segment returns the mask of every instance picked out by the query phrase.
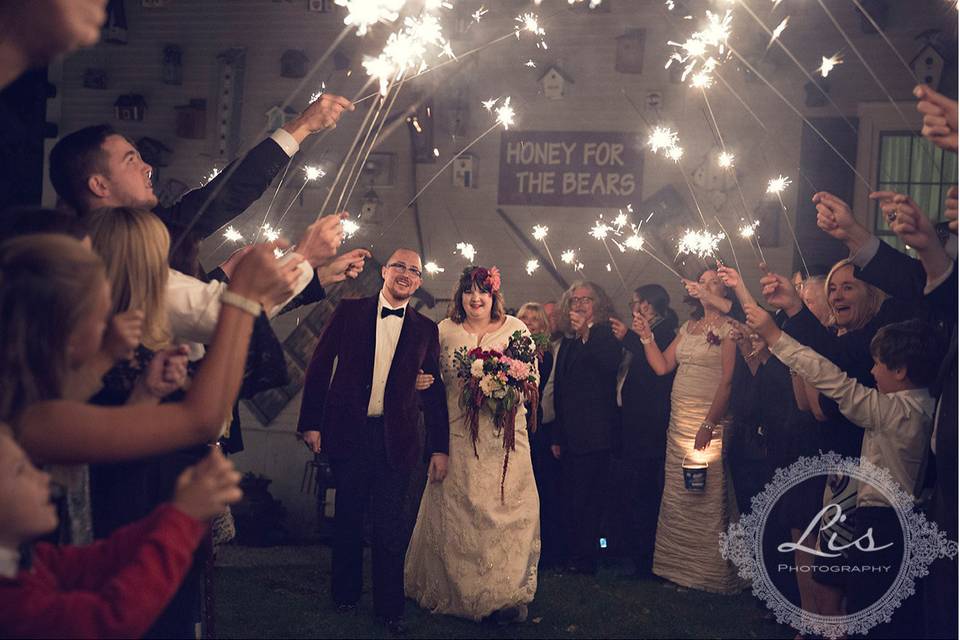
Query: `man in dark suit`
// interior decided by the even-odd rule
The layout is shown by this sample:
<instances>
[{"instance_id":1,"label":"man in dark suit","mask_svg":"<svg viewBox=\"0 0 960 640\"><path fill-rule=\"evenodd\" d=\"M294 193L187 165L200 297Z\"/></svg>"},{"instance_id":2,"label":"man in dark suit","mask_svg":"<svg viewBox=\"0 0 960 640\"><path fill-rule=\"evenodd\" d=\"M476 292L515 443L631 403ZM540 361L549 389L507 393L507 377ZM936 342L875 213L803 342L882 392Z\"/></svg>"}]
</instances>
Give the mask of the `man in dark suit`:
<instances>
[{"instance_id":1,"label":"man in dark suit","mask_svg":"<svg viewBox=\"0 0 960 640\"><path fill-rule=\"evenodd\" d=\"M324 330L307 370L298 428L308 448L315 453L324 450L330 457L336 483L334 538L332 560L332 597L339 612L353 611L361 595L364 511L371 503L374 609L393 634L404 633L402 617L404 605L403 567L409 533L401 520L407 487L421 450L417 426L422 407L426 431L426 452L430 453L429 480L442 481L446 474L449 433L446 399L439 372L439 341L437 325L407 305L421 283L422 261L414 250L397 249L382 269L384 284L378 296L341 301ZM436 381L422 393L415 390L416 377L421 370Z\"/></svg>"},{"instance_id":2,"label":"man in dark suit","mask_svg":"<svg viewBox=\"0 0 960 640\"><path fill-rule=\"evenodd\" d=\"M562 491L568 504L568 540L569 568L575 572L595 573L598 565L600 524L603 516L614 431L618 418L616 399L617 374L622 355L621 343L614 337L608 321L612 306L606 294L594 283L575 284L565 295L563 308L568 314L569 335L562 340L557 356L554 384L554 401L557 415L553 435L553 454L561 460Z\"/></svg>"}]
</instances>

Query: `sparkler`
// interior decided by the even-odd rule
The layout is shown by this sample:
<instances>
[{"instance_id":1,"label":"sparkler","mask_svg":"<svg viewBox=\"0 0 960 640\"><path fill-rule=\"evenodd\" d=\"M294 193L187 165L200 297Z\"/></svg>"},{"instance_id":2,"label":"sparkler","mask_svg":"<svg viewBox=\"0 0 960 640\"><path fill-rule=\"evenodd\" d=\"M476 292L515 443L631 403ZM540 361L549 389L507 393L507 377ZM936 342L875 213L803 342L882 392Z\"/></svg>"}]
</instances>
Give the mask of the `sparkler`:
<instances>
[{"instance_id":1,"label":"sparkler","mask_svg":"<svg viewBox=\"0 0 960 640\"><path fill-rule=\"evenodd\" d=\"M474 22L479 23L483 16L487 14L488 10L483 6L481 4L481 7L471 15Z\"/></svg>"},{"instance_id":2,"label":"sparkler","mask_svg":"<svg viewBox=\"0 0 960 640\"><path fill-rule=\"evenodd\" d=\"M827 78L828 75L835 67L843 62L842 57L840 53L835 53L829 58L821 56L822 62L820 66L817 70L821 75L822 78Z\"/></svg>"},{"instance_id":3,"label":"sparkler","mask_svg":"<svg viewBox=\"0 0 960 640\"><path fill-rule=\"evenodd\" d=\"M718 157L718 165L722 168L733 168L735 159L734 155L726 151L722 151Z\"/></svg>"},{"instance_id":4,"label":"sparkler","mask_svg":"<svg viewBox=\"0 0 960 640\"><path fill-rule=\"evenodd\" d=\"M707 24L705 28L694 33L683 42L667 41L675 50L668 58L665 68L669 68L674 62L685 65L681 78L684 82L690 74L695 73L695 86L702 87L708 86L712 82L711 75L716 68L727 56L727 43L731 30L732 15L729 9L722 15L706 11Z\"/></svg>"},{"instance_id":5,"label":"sparkler","mask_svg":"<svg viewBox=\"0 0 960 640\"><path fill-rule=\"evenodd\" d=\"M311 94L309 101L309 105L313 103L320 99L326 90L325 82L321 82L321 86L319 90Z\"/></svg>"},{"instance_id":6,"label":"sparkler","mask_svg":"<svg viewBox=\"0 0 960 640\"><path fill-rule=\"evenodd\" d=\"M424 266L424 270L431 275L435 275L439 273L442 273L446 270L433 261L428 261Z\"/></svg>"},{"instance_id":7,"label":"sparkler","mask_svg":"<svg viewBox=\"0 0 960 640\"><path fill-rule=\"evenodd\" d=\"M545 50L548 48L545 39L545 30L539 25L539 21L537 15L531 13L527 13L516 16L515 21L517 24L515 27L515 35L519 41L522 30L533 34L537 39L537 47Z\"/></svg>"},{"instance_id":8,"label":"sparkler","mask_svg":"<svg viewBox=\"0 0 960 640\"><path fill-rule=\"evenodd\" d=\"M221 169L214 167L211 171L205 178L202 182L202 185L206 185L217 177L221 173Z\"/></svg>"},{"instance_id":9,"label":"sparkler","mask_svg":"<svg viewBox=\"0 0 960 640\"><path fill-rule=\"evenodd\" d=\"M283 220L294 204L300 197L308 183L323 178L326 174L322 169L316 166L310 166L308 165L303 167L304 175L304 180L299 189L275 224L279 225ZM262 225L262 229L266 229L269 225Z\"/></svg>"},{"instance_id":10,"label":"sparkler","mask_svg":"<svg viewBox=\"0 0 960 640\"><path fill-rule=\"evenodd\" d=\"M281 229L277 228L276 229L269 224L265 224L262 228L263 235L268 242L273 242L279 239Z\"/></svg>"},{"instance_id":11,"label":"sparkler","mask_svg":"<svg viewBox=\"0 0 960 640\"><path fill-rule=\"evenodd\" d=\"M678 255L695 255L702 260L708 257L713 257L719 261L716 256L720 241L725 237L723 233L715 234L711 233L705 229L700 231L687 229L681 237L678 243Z\"/></svg>"},{"instance_id":12,"label":"sparkler","mask_svg":"<svg viewBox=\"0 0 960 640\"><path fill-rule=\"evenodd\" d=\"M356 35L361 37L365 35L370 27L378 23L394 22L399 16L399 12L405 4L405 0L335 0L336 5L346 7L348 13L344 20L344 24L348 26L356 26Z\"/></svg>"},{"instance_id":13,"label":"sparkler","mask_svg":"<svg viewBox=\"0 0 960 640\"><path fill-rule=\"evenodd\" d=\"M456 253L458 253L467 260L472 263L474 260L476 255L476 251L473 245L469 243L459 242L456 246Z\"/></svg>"},{"instance_id":14,"label":"sparkler","mask_svg":"<svg viewBox=\"0 0 960 640\"><path fill-rule=\"evenodd\" d=\"M532 275L540 266L538 260L534 259L529 259L526 264L526 271L527 275Z\"/></svg>"},{"instance_id":15,"label":"sparkler","mask_svg":"<svg viewBox=\"0 0 960 640\"><path fill-rule=\"evenodd\" d=\"M785 220L792 237L802 264L805 275L809 277L809 271L796 234L785 205L782 198L782 192L793 182L780 174L777 178L771 179L768 183L767 193L771 194L775 194L781 207L781 211Z\"/></svg>"},{"instance_id":16,"label":"sparkler","mask_svg":"<svg viewBox=\"0 0 960 640\"><path fill-rule=\"evenodd\" d=\"M548 227L541 225L535 225L533 228L532 234L535 240L542 242L546 251L548 257L555 272L558 269L546 239L549 229Z\"/></svg>"},{"instance_id":17,"label":"sparkler","mask_svg":"<svg viewBox=\"0 0 960 640\"><path fill-rule=\"evenodd\" d=\"M532 68L536 68L536 64L532 59L528 59L524 66Z\"/></svg>"},{"instance_id":18,"label":"sparkler","mask_svg":"<svg viewBox=\"0 0 960 640\"><path fill-rule=\"evenodd\" d=\"M636 251L642 251L652 258L681 280L684 278L677 271L647 248L643 237L638 232L634 227L633 233L625 239L623 245L626 247Z\"/></svg>"},{"instance_id":19,"label":"sparkler","mask_svg":"<svg viewBox=\"0 0 960 640\"><path fill-rule=\"evenodd\" d=\"M770 39L766 48L768 51L775 41L777 41L780 36L786 28L790 18L790 16L788 16L772 31Z\"/></svg>"},{"instance_id":20,"label":"sparkler","mask_svg":"<svg viewBox=\"0 0 960 640\"><path fill-rule=\"evenodd\" d=\"M341 222L344 235L345 238L351 238L360 230L360 225L355 221L350 219L346 219Z\"/></svg>"},{"instance_id":21,"label":"sparkler","mask_svg":"<svg viewBox=\"0 0 960 640\"><path fill-rule=\"evenodd\" d=\"M626 289L626 283L606 240L609 233L614 230L601 219L595 222L594 226L589 231L590 236L601 241L614 267L623 288ZM626 221L624 215L624 223ZM609 264L608 269L609 272Z\"/></svg>"},{"instance_id":22,"label":"sparkler","mask_svg":"<svg viewBox=\"0 0 960 640\"><path fill-rule=\"evenodd\" d=\"M571 266L575 272L583 270L584 264L578 260L577 253L574 249L568 249L561 253L561 261Z\"/></svg>"},{"instance_id":23,"label":"sparkler","mask_svg":"<svg viewBox=\"0 0 960 640\"><path fill-rule=\"evenodd\" d=\"M231 225L227 227L227 228L223 234L223 236L227 241L236 242L240 242L244 241L243 235L239 232Z\"/></svg>"}]
</instances>

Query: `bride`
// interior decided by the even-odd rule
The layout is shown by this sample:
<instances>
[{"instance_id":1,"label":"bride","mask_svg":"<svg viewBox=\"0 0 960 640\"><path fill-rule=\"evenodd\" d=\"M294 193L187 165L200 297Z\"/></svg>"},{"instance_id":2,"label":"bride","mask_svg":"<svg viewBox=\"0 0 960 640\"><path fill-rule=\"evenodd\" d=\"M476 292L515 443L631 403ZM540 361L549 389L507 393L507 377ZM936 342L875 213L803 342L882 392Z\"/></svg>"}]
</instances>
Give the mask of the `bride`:
<instances>
[{"instance_id":1,"label":"bride","mask_svg":"<svg viewBox=\"0 0 960 640\"><path fill-rule=\"evenodd\" d=\"M515 330L530 335L523 322L505 314L498 270L473 267L465 270L451 299L448 318L440 322L441 374L446 388L450 425L450 458L448 475L443 483L427 483L406 557L404 573L406 595L428 610L478 621L493 614L500 622L522 622L535 595L540 547L539 524L539 500L533 475L526 422L526 411L521 407L514 422L516 450L510 451L508 466L504 475L504 433L497 433L490 412L481 411L475 452L467 419L460 404L461 388L452 356L459 347L503 349ZM418 388L432 380L418 381Z\"/></svg>"}]
</instances>

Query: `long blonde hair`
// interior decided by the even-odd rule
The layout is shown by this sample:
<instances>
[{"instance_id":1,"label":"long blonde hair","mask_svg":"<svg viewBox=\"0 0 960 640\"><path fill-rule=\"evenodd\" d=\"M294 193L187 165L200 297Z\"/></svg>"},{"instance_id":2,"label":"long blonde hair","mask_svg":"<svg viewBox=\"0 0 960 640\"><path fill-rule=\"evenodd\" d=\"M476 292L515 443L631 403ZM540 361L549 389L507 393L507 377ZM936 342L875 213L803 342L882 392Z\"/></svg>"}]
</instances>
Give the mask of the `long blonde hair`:
<instances>
[{"instance_id":1,"label":"long blonde hair","mask_svg":"<svg viewBox=\"0 0 960 640\"><path fill-rule=\"evenodd\" d=\"M112 293L112 311L117 314L131 309L144 311L142 342L148 349L157 350L170 345L171 336L165 302L165 296L169 272L168 260L170 236L163 222L153 212L127 207L98 209L87 218L94 249L105 262Z\"/></svg>"},{"instance_id":2,"label":"long blonde hair","mask_svg":"<svg viewBox=\"0 0 960 640\"><path fill-rule=\"evenodd\" d=\"M0 421L15 425L19 415L30 403L62 397L70 367L67 345L78 324L92 313L98 298L97 293L105 281L105 270L102 260L76 240L60 234L37 234L12 239L0 245Z\"/></svg>"},{"instance_id":3,"label":"long blonde hair","mask_svg":"<svg viewBox=\"0 0 960 640\"><path fill-rule=\"evenodd\" d=\"M842 327L843 331L848 332L863 328L879 311L886 297L881 290L862 280L855 278L865 287L866 295L863 307L856 309L854 313L854 319L850 326ZM828 305L834 318L836 318L836 311L830 301L829 288L834 275L841 269L849 266L853 269L854 265L848 258L837 262L830 270L825 279L824 286L827 296Z\"/></svg>"},{"instance_id":4,"label":"long blonde hair","mask_svg":"<svg viewBox=\"0 0 960 640\"><path fill-rule=\"evenodd\" d=\"M543 305L537 302L527 302L522 305L517 312L517 317L520 318L527 312L534 314L541 326L544 333L549 334L550 330L550 324L549 319Z\"/></svg>"}]
</instances>

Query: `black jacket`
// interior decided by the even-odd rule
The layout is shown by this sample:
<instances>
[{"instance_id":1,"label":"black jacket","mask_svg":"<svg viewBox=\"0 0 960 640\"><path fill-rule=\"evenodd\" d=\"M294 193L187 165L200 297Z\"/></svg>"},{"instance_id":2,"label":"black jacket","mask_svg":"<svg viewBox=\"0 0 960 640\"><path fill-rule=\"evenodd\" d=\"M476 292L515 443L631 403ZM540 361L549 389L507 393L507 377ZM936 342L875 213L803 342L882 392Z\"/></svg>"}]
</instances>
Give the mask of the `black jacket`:
<instances>
[{"instance_id":1,"label":"black jacket","mask_svg":"<svg viewBox=\"0 0 960 640\"><path fill-rule=\"evenodd\" d=\"M632 353L630 366L621 391L622 405L621 417L622 429L623 455L631 459L664 458L666 449L666 434L670 418L671 396L674 372L659 377L648 363L642 343L635 332L628 330L622 342L623 346ZM665 319L653 328L654 339L660 351L665 351L676 337L677 320Z\"/></svg>"},{"instance_id":2,"label":"black jacket","mask_svg":"<svg viewBox=\"0 0 960 640\"><path fill-rule=\"evenodd\" d=\"M614 336L609 323L597 323L591 328L588 341L583 344L579 338L563 338L558 352L554 382L554 397L556 416L553 440L567 452L575 455L611 450L613 443L613 437L619 417L616 402L617 374L622 355L622 346Z\"/></svg>"}]
</instances>

